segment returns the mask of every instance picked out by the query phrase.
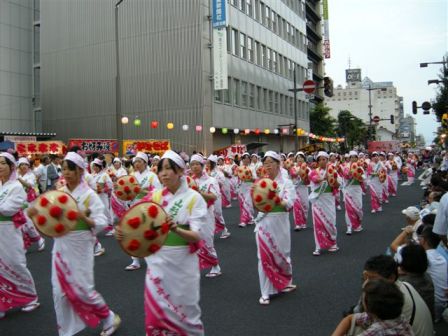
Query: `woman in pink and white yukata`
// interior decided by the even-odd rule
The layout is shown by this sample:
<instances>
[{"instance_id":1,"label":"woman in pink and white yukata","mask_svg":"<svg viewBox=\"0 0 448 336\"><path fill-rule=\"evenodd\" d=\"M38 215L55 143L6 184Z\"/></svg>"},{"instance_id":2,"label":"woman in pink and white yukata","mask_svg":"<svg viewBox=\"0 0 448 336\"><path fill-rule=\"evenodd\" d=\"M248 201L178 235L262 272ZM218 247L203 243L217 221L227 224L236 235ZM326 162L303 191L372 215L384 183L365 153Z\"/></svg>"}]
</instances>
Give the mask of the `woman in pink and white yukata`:
<instances>
[{"instance_id":1,"label":"woman in pink and white yukata","mask_svg":"<svg viewBox=\"0 0 448 336\"><path fill-rule=\"evenodd\" d=\"M244 181L238 178L238 188L237 186L238 194L238 200L240 208L240 222L239 226L244 227L250 224L254 224L254 209L250 193L251 188L256 178L256 172L250 169L250 154L246 152L241 156L242 166L247 166L250 170L252 175L250 180Z\"/></svg>"},{"instance_id":2,"label":"woman in pink and white yukata","mask_svg":"<svg viewBox=\"0 0 448 336\"><path fill-rule=\"evenodd\" d=\"M255 230L257 247L258 268L261 296L259 300L259 304L266 305L270 303L270 296L279 293L286 293L295 290L297 286L292 283L291 245L289 211L292 210L296 196L296 192L291 180L280 172L280 166L281 158L279 154L272 151L267 151L263 158L263 165L269 178L273 180L277 183L277 193L281 201L280 204L274 207L271 212L267 213L259 212L257 217Z\"/></svg>"},{"instance_id":3,"label":"woman in pink and white yukata","mask_svg":"<svg viewBox=\"0 0 448 336\"><path fill-rule=\"evenodd\" d=\"M294 229L295 231L299 231L307 227L307 223L309 208L309 200L308 198L309 194L308 190L309 180L304 181L298 176L293 176L292 181L295 187L296 192L296 196L293 207ZM305 154L302 152L298 152L295 156L295 160L296 164L300 164L305 163Z\"/></svg>"},{"instance_id":4,"label":"woman in pink and white yukata","mask_svg":"<svg viewBox=\"0 0 448 336\"><path fill-rule=\"evenodd\" d=\"M164 244L158 252L145 258L147 265L144 294L145 324L146 335L151 336L161 335L200 336L204 335L204 328L201 318L201 310L199 305L200 295L200 273L197 246L208 230L205 226L209 216L205 200L199 193L188 187L184 174L186 167L184 160L174 151L168 150L163 155L158 165L158 176L164 188L155 191L145 198L161 205L170 217L171 230ZM120 239L120 232L118 232L118 239Z\"/></svg>"},{"instance_id":5,"label":"woman in pink and white yukata","mask_svg":"<svg viewBox=\"0 0 448 336\"><path fill-rule=\"evenodd\" d=\"M377 152L372 152L371 159L370 163L368 164L367 173L369 180L368 184L369 184L371 200L371 213L382 212L382 198L383 186L379 179L379 175L380 171L384 169L383 165L380 160Z\"/></svg>"},{"instance_id":6,"label":"woman in pink and white yukata","mask_svg":"<svg viewBox=\"0 0 448 336\"><path fill-rule=\"evenodd\" d=\"M311 204L314 230L315 248L313 255L318 256L320 255L322 250L327 250L330 252L335 252L339 250L337 243L336 214L335 198L333 194L333 188L327 183L327 171L329 155L325 152L322 151L318 153L316 158L318 166L309 173L310 184L312 192L309 197Z\"/></svg>"},{"instance_id":7,"label":"woman in pink and white yukata","mask_svg":"<svg viewBox=\"0 0 448 336\"><path fill-rule=\"evenodd\" d=\"M24 216L22 221L17 221L17 216L21 213L23 204L26 202L26 194L21 184L17 179L16 170L16 159L11 153L0 153L0 319L4 318L7 311L16 308L20 308L24 312L31 312L40 306L33 278L27 266L21 228L20 227L24 222Z\"/></svg>"},{"instance_id":8,"label":"woman in pink and white yukata","mask_svg":"<svg viewBox=\"0 0 448 336\"><path fill-rule=\"evenodd\" d=\"M52 255L52 274L51 278L58 331L59 336L73 336L87 327L96 328L100 323L104 324L101 336L111 336L118 328L121 323L121 318L110 309L101 295L95 290L94 273L94 256L93 252L95 241L95 232L99 232L106 227L107 221L104 211L104 206L99 196L84 182L83 175L85 168L85 162L79 154L72 152L68 152L62 164L62 171L66 184L62 190L73 197L78 206L78 222L75 229L63 236L54 239ZM30 218L38 213L36 208L30 207L29 212Z\"/></svg>"}]
</instances>

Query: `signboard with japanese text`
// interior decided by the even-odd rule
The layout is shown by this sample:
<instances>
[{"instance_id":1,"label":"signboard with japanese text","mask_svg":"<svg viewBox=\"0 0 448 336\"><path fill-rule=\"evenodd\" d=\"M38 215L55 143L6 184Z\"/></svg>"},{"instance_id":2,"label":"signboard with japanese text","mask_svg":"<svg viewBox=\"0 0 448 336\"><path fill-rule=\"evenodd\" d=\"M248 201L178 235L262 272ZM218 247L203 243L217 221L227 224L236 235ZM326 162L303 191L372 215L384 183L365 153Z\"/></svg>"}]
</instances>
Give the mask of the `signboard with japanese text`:
<instances>
[{"instance_id":1,"label":"signboard with japanese text","mask_svg":"<svg viewBox=\"0 0 448 336\"><path fill-rule=\"evenodd\" d=\"M37 141L37 140L36 136L4 136L4 141L19 142L33 142Z\"/></svg>"},{"instance_id":2,"label":"signboard with japanese text","mask_svg":"<svg viewBox=\"0 0 448 336\"><path fill-rule=\"evenodd\" d=\"M369 141L368 144L368 150L370 153L374 151L379 152L385 152L386 154L389 152L395 152L400 151L400 141L396 140L391 140L393 141Z\"/></svg>"},{"instance_id":3,"label":"signboard with japanese text","mask_svg":"<svg viewBox=\"0 0 448 336\"><path fill-rule=\"evenodd\" d=\"M322 4L322 8L323 36L323 50L324 58L327 59L331 57L330 47L329 26L328 4L328 0L323 0Z\"/></svg>"},{"instance_id":4,"label":"signboard with japanese text","mask_svg":"<svg viewBox=\"0 0 448 336\"><path fill-rule=\"evenodd\" d=\"M224 90L228 89L228 82L227 49L227 39L226 28L220 29L213 29L213 36L214 46L213 50L214 78L214 90Z\"/></svg>"},{"instance_id":5,"label":"signboard with japanese text","mask_svg":"<svg viewBox=\"0 0 448 336\"><path fill-rule=\"evenodd\" d=\"M96 153L118 153L118 143L116 140L106 139L70 139L69 142L68 147L78 146L83 151L87 154Z\"/></svg>"},{"instance_id":6,"label":"signboard with japanese text","mask_svg":"<svg viewBox=\"0 0 448 336\"><path fill-rule=\"evenodd\" d=\"M152 154L163 155L165 151L171 149L170 142L169 140L123 140L123 153L126 155L134 155L139 151Z\"/></svg>"},{"instance_id":7,"label":"signboard with japanese text","mask_svg":"<svg viewBox=\"0 0 448 336\"><path fill-rule=\"evenodd\" d=\"M346 82L349 83L356 82L360 82L362 81L361 74L361 69L346 69Z\"/></svg>"},{"instance_id":8,"label":"signboard with japanese text","mask_svg":"<svg viewBox=\"0 0 448 336\"><path fill-rule=\"evenodd\" d=\"M236 155L240 156L247 151L246 145L240 145L237 144L233 145L214 151L215 154L219 156L230 157L235 157Z\"/></svg>"},{"instance_id":9,"label":"signboard with japanese text","mask_svg":"<svg viewBox=\"0 0 448 336\"><path fill-rule=\"evenodd\" d=\"M15 142L15 150L18 152L19 156L32 155L43 155L54 154L61 155L66 153L67 148L63 142L59 141L37 141L33 142Z\"/></svg>"},{"instance_id":10,"label":"signboard with japanese text","mask_svg":"<svg viewBox=\"0 0 448 336\"><path fill-rule=\"evenodd\" d=\"M212 22L213 28L221 28L226 26L226 6L227 0L213 0L212 9Z\"/></svg>"}]
</instances>

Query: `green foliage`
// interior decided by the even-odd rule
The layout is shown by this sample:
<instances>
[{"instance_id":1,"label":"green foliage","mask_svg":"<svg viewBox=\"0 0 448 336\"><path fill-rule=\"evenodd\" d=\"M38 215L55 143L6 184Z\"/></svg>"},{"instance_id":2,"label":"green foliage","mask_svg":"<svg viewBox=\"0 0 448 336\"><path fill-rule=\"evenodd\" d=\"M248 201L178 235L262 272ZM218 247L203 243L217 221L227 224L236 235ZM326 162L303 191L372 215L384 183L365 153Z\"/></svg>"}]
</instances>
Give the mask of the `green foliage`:
<instances>
[{"instance_id":1,"label":"green foliage","mask_svg":"<svg viewBox=\"0 0 448 336\"><path fill-rule=\"evenodd\" d=\"M368 133L366 126L363 121L359 118L355 117L351 112L347 110L339 111L338 118L338 127L335 129L339 137L346 137L346 142L342 144L342 150L346 151L358 145L364 144ZM347 144L349 148L345 148Z\"/></svg>"},{"instance_id":2,"label":"green foliage","mask_svg":"<svg viewBox=\"0 0 448 336\"><path fill-rule=\"evenodd\" d=\"M444 64L440 71L439 77L441 82L438 86L436 98L435 102L433 106L438 119L440 121L444 113L448 113L448 65ZM444 58L445 61L448 61L448 53Z\"/></svg>"},{"instance_id":3,"label":"green foliage","mask_svg":"<svg viewBox=\"0 0 448 336\"><path fill-rule=\"evenodd\" d=\"M334 129L334 125L336 121L333 117L329 115L330 108L325 106L321 103L318 103L314 108L310 110L310 132L320 136L330 137L334 137L336 135Z\"/></svg>"}]
</instances>

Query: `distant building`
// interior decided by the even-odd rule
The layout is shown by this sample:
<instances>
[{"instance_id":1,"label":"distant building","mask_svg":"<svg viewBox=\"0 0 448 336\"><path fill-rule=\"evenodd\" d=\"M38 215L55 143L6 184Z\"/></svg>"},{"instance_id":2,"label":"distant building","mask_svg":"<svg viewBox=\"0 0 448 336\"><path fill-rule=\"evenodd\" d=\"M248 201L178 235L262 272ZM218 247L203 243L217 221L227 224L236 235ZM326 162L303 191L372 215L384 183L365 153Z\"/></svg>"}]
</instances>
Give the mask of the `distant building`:
<instances>
[{"instance_id":1,"label":"distant building","mask_svg":"<svg viewBox=\"0 0 448 336\"><path fill-rule=\"evenodd\" d=\"M402 113L402 97L398 96L397 91L392 82L373 82L370 78L366 77L361 81L361 69L347 69L346 74L347 86L338 85L334 90L334 96L330 98L325 98L325 105L331 108L330 115L336 119L340 111L347 110L357 117L363 120L365 124L369 125L369 105L371 105L371 114L372 118L377 116L381 119L388 119L382 120L376 125L373 121L372 125L376 126L376 140L388 140L397 139L397 133L400 113ZM390 122L391 115L394 116L394 125Z\"/></svg>"},{"instance_id":2,"label":"distant building","mask_svg":"<svg viewBox=\"0 0 448 336\"><path fill-rule=\"evenodd\" d=\"M414 142L416 141L416 137L415 120L412 116L408 115L405 116L405 117L400 120L399 131L399 139L403 142Z\"/></svg>"},{"instance_id":3,"label":"distant building","mask_svg":"<svg viewBox=\"0 0 448 336\"><path fill-rule=\"evenodd\" d=\"M421 134L420 134L415 137L415 141L416 147L423 148L421 147L425 147L426 143L424 136Z\"/></svg>"}]
</instances>

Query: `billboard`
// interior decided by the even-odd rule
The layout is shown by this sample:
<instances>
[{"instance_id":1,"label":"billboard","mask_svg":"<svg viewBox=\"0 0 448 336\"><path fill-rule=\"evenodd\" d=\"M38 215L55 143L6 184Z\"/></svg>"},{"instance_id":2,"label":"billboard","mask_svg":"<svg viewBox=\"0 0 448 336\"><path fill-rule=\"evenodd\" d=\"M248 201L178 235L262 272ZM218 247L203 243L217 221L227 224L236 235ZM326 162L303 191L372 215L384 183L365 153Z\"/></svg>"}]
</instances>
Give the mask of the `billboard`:
<instances>
[{"instance_id":1,"label":"billboard","mask_svg":"<svg viewBox=\"0 0 448 336\"><path fill-rule=\"evenodd\" d=\"M347 69L346 72L346 82L349 83L356 82L360 82L362 81L361 76L361 69Z\"/></svg>"},{"instance_id":2,"label":"billboard","mask_svg":"<svg viewBox=\"0 0 448 336\"><path fill-rule=\"evenodd\" d=\"M323 36L323 54L325 59L329 59L331 56L330 46L329 29L329 23L328 4L328 0L323 0L322 4L322 8Z\"/></svg>"},{"instance_id":3,"label":"billboard","mask_svg":"<svg viewBox=\"0 0 448 336\"><path fill-rule=\"evenodd\" d=\"M220 29L213 29L213 48L214 82L214 90L223 90L228 89L228 78L227 55L227 36L225 27Z\"/></svg>"},{"instance_id":4,"label":"billboard","mask_svg":"<svg viewBox=\"0 0 448 336\"><path fill-rule=\"evenodd\" d=\"M226 4L227 0L213 0L212 9L212 22L213 28L221 28L226 26Z\"/></svg>"}]
</instances>

